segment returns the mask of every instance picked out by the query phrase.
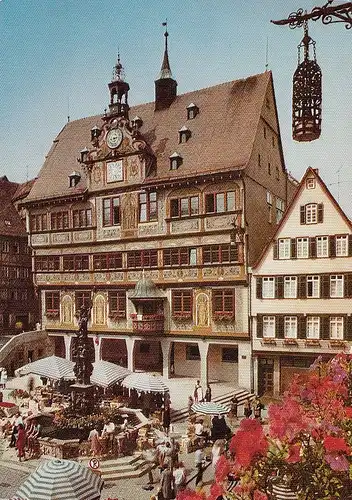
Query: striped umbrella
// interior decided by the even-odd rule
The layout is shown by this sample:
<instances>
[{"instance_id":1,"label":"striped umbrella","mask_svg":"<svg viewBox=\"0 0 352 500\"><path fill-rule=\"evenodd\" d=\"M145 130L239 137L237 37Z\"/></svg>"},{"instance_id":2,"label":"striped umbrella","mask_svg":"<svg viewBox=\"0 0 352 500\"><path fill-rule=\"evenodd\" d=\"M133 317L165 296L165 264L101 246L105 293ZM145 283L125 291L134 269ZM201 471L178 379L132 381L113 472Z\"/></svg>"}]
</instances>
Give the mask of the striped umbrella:
<instances>
[{"instance_id":1,"label":"striped umbrella","mask_svg":"<svg viewBox=\"0 0 352 500\"><path fill-rule=\"evenodd\" d=\"M91 378L92 383L100 386L105 388L110 386L121 381L128 375L131 373L128 369L116 364L102 360L93 363L93 372Z\"/></svg>"},{"instance_id":2,"label":"striped umbrella","mask_svg":"<svg viewBox=\"0 0 352 500\"><path fill-rule=\"evenodd\" d=\"M20 375L34 374L51 379L58 380L64 378L69 378L74 377L73 372L74 362L57 356L52 356L46 357L27 364L16 370L16 373Z\"/></svg>"},{"instance_id":3,"label":"striped umbrella","mask_svg":"<svg viewBox=\"0 0 352 500\"><path fill-rule=\"evenodd\" d=\"M91 470L75 461L54 459L43 463L29 476L16 492L16 496L23 500L100 500L101 492L103 485L103 480Z\"/></svg>"},{"instance_id":4,"label":"striped umbrella","mask_svg":"<svg viewBox=\"0 0 352 500\"><path fill-rule=\"evenodd\" d=\"M126 376L126 378L122 381L122 385L127 388L137 390L138 392L157 393L165 393L169 391L169 387L166 385L166 381L161 377L154 375L150 373L142 372L135 372Z\"/></svg>"},{"instance_id":5,"label":"striped umbrella","mask_svg":"<svg viewBox=\"0 0 352 500\"><path fill-rule=\"evenodd\" d=\"M193 404L191 408L193 412L208 415L219 415L226 414L229 412L229 408L227 408L221 404L220 403L212 402L201 402Z\"/></svg>"}]
</instances>

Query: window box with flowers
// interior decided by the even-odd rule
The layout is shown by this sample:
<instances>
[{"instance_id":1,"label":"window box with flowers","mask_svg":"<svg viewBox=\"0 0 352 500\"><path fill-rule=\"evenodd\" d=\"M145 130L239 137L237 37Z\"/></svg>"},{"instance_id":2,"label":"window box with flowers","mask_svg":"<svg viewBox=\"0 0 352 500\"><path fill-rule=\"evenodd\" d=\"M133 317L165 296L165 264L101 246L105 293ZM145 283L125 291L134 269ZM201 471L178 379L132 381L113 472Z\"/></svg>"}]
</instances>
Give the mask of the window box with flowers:
<instances>
[{"instance_id":1,"label":"window box with flowers","mask_svg":"<svg viewBox=\"0 0 352 500\"><path fill-rule=\"evenodd\" d=\"M110 312L108 316L110 320L114 321L118 321L121 320L126 319L126 313L122 311L117 311L113 312Z\"/></svg>"},{"instance_id":2,"label":"window box with flowers","mask_svg":"<svg viewBox=\"0 0 352 500\"><path fill-rule=\"evenodd\" d=\"M277 343L275 338L273 337L265 337L267 338L262 338L261 341L262 345L276 345Z\"/></svg>"},{"instance_id":3,"label":"window box with flowers","mask_svg":"<svg viewBox=\"0 0 352 500\"><path fill-rule=\"evenodd\" d=\"M232 321L234 318L234 313L230 311L218 311L220 312L215 311L214 313L213 311L213 320L216 321Z\"/></svg>"},{"instance_id":4,"label":"window box with flowers","mask_svg":"<svg viewBox=\"0 0 352 500\"><path fill-rule=\"evenodd\" d=\"M306 339L305 342L305 346L308 347L319 347L321 346L320 341L319 339Z\"/></svg>"},{"instance_id":5,"label":"window box with flowers","mask_svg":"<svg viewBox=\"0 0 352 500\"><path fill-rule=\"evenodd\" d=\"M59 318L59 311L57 310L47 310L45 316L49 319L54 320Z\"/></svg>"},{"instance_id":6,"label":"window box with flowers","mask_svg":"<svg viewBox=\"0 0 352 500\"><path fill-rule=\"evenodd\" d=\"M298 343L297 339L293 338L286 338L283 340L283 344L286 345L287 345L290 346L288 345L297 346L298 344Z\"/></svg>"},{"instance_id":7,"label":"window box with flowers","mask_svg":"<svg viewBox=\"0 0 352 500\"><path fill-rule=\"evenodd\" d=\"M180 312L173 312L172 314L172 318L175 320L181 320L179 321L187 320L191 320L192 318L192 313L187 311L184 311Z\"/></svg>"},{"instance_id":8,"label":"window box with flowers","mask_svg":"<svg viewBox=\"0 0 352 500\"><path fill-rule=\"evenodd\" d=\"M338 348L345 349L346 345L346 342L344 340L336 339L331 339L329 342L330 347L333 348Z\"/></svg>"}]
</instances>

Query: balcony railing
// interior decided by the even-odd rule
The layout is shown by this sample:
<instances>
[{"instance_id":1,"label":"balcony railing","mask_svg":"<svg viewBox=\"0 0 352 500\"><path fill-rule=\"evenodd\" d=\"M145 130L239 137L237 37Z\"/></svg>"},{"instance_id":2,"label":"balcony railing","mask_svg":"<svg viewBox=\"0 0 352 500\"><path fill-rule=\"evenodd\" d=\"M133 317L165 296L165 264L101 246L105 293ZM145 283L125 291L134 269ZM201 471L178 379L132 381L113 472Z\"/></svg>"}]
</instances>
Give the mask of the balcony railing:
<instances>
[{"instance_id":1,"label":"balcony railing","mask_svg":"<svg viewBox=\"0 0 352 500\"><path fill-rule=\"evenodd\" d=\"M137 334L144 335L152 335L164 333L164 315L160 314L146 314L142 315L136 314L131 314L133 332Z\"/></svg>"}]
</instances>

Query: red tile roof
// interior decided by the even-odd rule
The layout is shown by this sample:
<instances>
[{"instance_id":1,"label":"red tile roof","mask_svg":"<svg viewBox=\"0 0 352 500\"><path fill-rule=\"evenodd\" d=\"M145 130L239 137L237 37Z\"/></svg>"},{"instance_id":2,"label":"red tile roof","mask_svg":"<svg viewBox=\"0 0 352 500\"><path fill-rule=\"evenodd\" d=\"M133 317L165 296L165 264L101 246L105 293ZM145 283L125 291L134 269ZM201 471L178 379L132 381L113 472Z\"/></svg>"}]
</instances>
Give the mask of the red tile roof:
<instances>
[{"instance_id":1,"label":"red tile roof","mask_svg":"<svg viewBox=\"0 0 352 500\"><path fill-rule=\"evenodd\" d=\"M135 106L130 109L130 117L137 115L142 118L143 124L140 130L151 147L157 159L157 179L181 178L193 175L244 168L249 160L266 92L272 77L270 71L243 79L229 82L177 96L168 109L154 111L155 102ZM68 176L74 170L81 170L76 160L82 149L90 144L90 131L95 125L102 126L101 116L94 116L67 123L56 138L36 181L26 200L60 197L84 192L86 188L84 173L76 188L69 188ZM183 157L182 165L176 170L170 170L169 156L176 151ZM189 129L192 135L186 143L179 144L179 131L185 124ZM193 102L200 109L195 119L187 120L187 106Z\"/></svg>"},{"instance_id":2,"label":"red tile roof","mask_svg":"<svg viewBox=\"0 0 352 500\"><path fill-rule=\"evenodd\" d=\"M12 199L19 185L15 183L8 181L6 177L2 177L0 180L0 235L7 236L26 236L25 225L15 207L12 201Z\"/></svg>"}]
</instances>

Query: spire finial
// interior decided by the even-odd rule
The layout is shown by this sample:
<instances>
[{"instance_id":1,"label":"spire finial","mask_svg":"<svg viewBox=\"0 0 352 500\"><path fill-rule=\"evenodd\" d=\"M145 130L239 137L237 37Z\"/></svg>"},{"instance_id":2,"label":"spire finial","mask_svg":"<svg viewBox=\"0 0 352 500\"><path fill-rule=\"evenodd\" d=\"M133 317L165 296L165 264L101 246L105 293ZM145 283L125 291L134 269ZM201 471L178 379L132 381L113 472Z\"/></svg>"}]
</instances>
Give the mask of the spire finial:
<instances>
[{"instance_id":1,"label":"spire finial","mask_svg":"<svg viewBox=\"0 0 352 500\"><path fill-rule=\"evenodd\" d=\"M121 63L120 58L120 52L118 47L117 60L117 62L115 66L114 65L112 81L124 81L124 69Z\"/></svg>"},{"instance_id":2,"label":"spire finial","mask_svg":"<svg viewBox=\"0 0 352 500\"><path fill-rule=\"evenodd\" d=\"M165 27L164 38L165 36L165 44L164 55L160 73L159 75L159 79L173 78L172 75L170 66L169 62L168 51L168 38L169 34L167 30L167 18L166 21L161 24Z\"/></svg>"}]
</instances>

